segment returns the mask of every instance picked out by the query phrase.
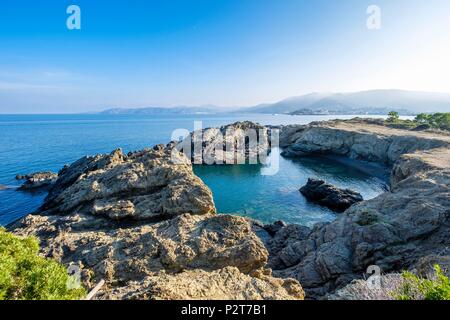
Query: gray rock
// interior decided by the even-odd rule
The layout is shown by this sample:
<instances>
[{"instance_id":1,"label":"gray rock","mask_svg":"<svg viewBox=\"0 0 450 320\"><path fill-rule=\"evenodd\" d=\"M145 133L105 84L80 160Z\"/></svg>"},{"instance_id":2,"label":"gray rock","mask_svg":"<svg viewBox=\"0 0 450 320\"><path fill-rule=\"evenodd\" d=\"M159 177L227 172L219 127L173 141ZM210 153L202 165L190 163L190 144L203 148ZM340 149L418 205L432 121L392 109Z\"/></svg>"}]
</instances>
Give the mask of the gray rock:
<instances>
[{"instance_id":1,"label":"gray rock","mask_svg":"<svg viewBox=\"0 0 450 320\"><path fill-rule=\"evenodd\" d=\"M215 208L211 192L198 177L193 174L192 167L189 160L181 153L172 154L172 150L168 148L156 148L132 153L125 157L119 149L108 155L97 155L93 157L84 157L59 172L59 177L43 204L42 209L65 215L73 211L108 217L115 220L128 219L140 220L166 218L186 213L197 214L215 213ZM175 164L173 156L177 157Z\"/></svg>"},{"instance_id":2,"label":"gray rock","mask_svg":"<svg viewBox=\"0 0 450 320\"><path fill-rule=\"evenodd\" d=\"M215 128L211 128L195 131L188 136L184 141L174 144L179 151L184 150L194 164L220 165L225 164L231 165L236 164L255 164L266 163L266 159L271 149L271 129L256 123L247 121L243 121Z\"/></svg>"},{"instance_id":3,"label":"gray rock","mask_svg":"<svg viewBox=\"0 0 450 320\"><path fill-rule=\"evenodd\" d=\"M55 183L58 177L57 173L49 172L39 172L25 175L17 175L16 178L18 180L27 180L17 189L23 191L29 190L33 190L49 188Z\"/></svg>"},{"instance_id":4,"label":"gray rock","mask_svg":"<svg viewBox=\"0 0 450 320\"><path fill-rule=\"evenodd\" d=\"M309 178L307 184L300 189L300 191L308 200L321 205L329 208L337 212L342 212L344 211L354 204L363 201L363 197L358 193L352 190L346 189L341 189L329 184L322 180L320 180Z\"/></svg>"}]
</instances>

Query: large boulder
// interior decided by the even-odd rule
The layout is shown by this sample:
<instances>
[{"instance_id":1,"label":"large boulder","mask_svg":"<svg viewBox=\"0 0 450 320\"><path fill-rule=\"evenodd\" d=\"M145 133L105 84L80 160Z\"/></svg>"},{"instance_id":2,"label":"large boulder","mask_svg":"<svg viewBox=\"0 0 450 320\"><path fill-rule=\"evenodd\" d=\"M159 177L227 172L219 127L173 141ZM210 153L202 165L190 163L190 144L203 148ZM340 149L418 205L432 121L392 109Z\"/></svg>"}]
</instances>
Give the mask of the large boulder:
<instances>
[{"instance_id":1,"label":"large boulder","mask_svg":"<svg viewBox=\"0 0 450 320\"><path fill-rule=\"evenodd\" d=\"M200 214L215 213L215 208L211 192L193 172L190 162L182 153L173 153L171 148L162 148L158 147L124 155L120 149L115 151L108 155L99 155L82 158L59 172L59 176L42 206L43 210L59 214L66 214L74 211L82 213L104 216L117 220L124 219L145 220L172 217L183 213Z\"/></svg>"},{"instance_id":2,"label":"large boulder","mask_svg":"<svg viewBox=\"0 0 450 320\"><path fill-rule=\"evenodd\" d=\"M352 190L348 189L341 189L334 186L330 184L325 182L324 180L320 180L309 178L306 185L300 189L301 194L305 196L309 200L313 202L329 208L334 211L338 212L342 212L344 211L354 204L363 201L363 197L358 193Z\"/></svg>"}]
</instances>

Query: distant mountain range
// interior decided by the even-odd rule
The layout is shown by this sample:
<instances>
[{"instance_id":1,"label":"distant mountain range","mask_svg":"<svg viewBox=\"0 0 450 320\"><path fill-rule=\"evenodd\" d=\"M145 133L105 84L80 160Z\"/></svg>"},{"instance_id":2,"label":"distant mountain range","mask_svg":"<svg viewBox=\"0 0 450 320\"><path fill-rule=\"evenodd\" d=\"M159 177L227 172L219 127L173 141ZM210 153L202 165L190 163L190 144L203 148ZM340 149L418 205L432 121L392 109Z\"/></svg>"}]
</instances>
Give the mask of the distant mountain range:
<instances>
[{"instance_id":1,"label":"distant mountain range","mask_svg":"<svg viewBox=\"0 0 450 320\"><path fill-rule=\"evenodd\" d=\"M397 111L401 114L406 115L431 112L450 112L450 94L395 90L372 90L352 93L313 93L301 96L289 98L273 104L265 104L246 109L247 111L256 113L285 114L386 114L390 111Z\"/></svg>"},{"instance_id":2,"label":"distant mountain range","mask_svg":"<svg viewBox=\"0 0 450 320\"><path fill-rule=\"evenodd\" d=\"M205 107L187 107L181 106L179 107L156 107L134 108L114 108L105 110L99 113L101 114L116 115L149 115L172 114L212 114L217 113L217 109L213 106Z\"/></svg>"},{"instance_id":3,"label":"distant mountain range","mask_svg":"<svg viewBox=\"0 0 450 320\"><path fill-rule=\"evenodd\" d=\"M378 115L385 115L391 111L396 111L403 115L412 115L420 113L445 112L450 112L450 94L446 93L434 93L413 91L395 90L372 90L352 93L313 93L296 97L292 97L272 104L261 104L253 107L239 108L228 108L211 105L196 107L184 106L165 108L166 107L126 108L115 108L102 111L101 114L121 115L125 114L142 115L175 114L211 114L229 112L261 113L268 114L327 115L363 115L367 114Z\"/></svg>"}]
</instances>

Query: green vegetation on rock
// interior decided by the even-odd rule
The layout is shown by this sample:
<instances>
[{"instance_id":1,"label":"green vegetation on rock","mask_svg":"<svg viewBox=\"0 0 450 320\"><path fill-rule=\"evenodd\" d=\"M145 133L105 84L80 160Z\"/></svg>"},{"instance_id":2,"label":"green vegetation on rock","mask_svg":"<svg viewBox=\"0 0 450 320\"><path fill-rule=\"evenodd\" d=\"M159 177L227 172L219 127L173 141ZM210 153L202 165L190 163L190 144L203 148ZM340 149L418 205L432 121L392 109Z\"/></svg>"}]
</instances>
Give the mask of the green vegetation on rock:
<instances>
[{"instance_id":1,"label":"green vegetation on rock","mask_svg":"<svg viewBox=\"0 0 450 320\"><path fill-rule=\"evenodd\" d=\"M433 279L423 279L410 272L405 271L403 274L404 282L399 292L395 297L399 300L450 300L450 285L449 278L444 274L439 266L435 264L435 275Z\"/></svg>"},{"instance_id":2,"label":"green vegetation on rock","mask_svg":"<svg viewBox=\"0 0 450 320\"><path fill-rule=\"evenodd\" d=\"M434 129L441 130L450 131L450 113L443 113L425 114L423 113L416 116L414 120L405 120L399 119L399 114L393 111L388 114L389 118L384 122L387 126L395 128L413 130L421 130Z\"/></svg>"},{"instance_id":3,"label":"green vegetation on rock","mask_svg":"<svg viewBox=\"0 0 450 320\"><path fill-rule=\"evenodd\" d=\"M418 124L432 128L443 130L450 130L450 113L436 113L434 114L420 114L416 116L415 120Z\"/></svg>"},{"instance_id":4,"label":"green vegetation on rock","mask_svg":"<svg viewBox=\"0 0 450 320\"><path fill-rule=\"evenodd\" d=\"M34 237L20 238L8 232L4 229L0 227L0 300L72 300L79 299L86 295L85 288L71 289L70 283L71 279L64 266L52 260L44 258L38 255L39 249L39 243Z\"/></svg>"}]
</instances>

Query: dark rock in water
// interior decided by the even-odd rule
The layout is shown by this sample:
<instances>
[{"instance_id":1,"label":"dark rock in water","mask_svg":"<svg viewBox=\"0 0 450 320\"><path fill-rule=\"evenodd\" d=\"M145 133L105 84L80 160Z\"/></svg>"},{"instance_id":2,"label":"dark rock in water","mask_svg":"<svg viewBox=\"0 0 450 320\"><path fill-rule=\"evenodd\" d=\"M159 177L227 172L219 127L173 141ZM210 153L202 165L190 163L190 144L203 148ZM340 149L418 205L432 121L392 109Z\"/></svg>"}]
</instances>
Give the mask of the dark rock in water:
<instances>
[{"instance_id":1,"label":"dark rock in water","mask_svg":"<svg viewBox=\"0 0 450 320\"><path fill-rule=\"evenodd\" d=\"M18 190L24 191L25 190L33 190L47 188L51 187L56 181L58 177L58 174L51 172L39 172L26 175L17 175L16 178L18 180L26 180Z\"/></svg>"},{"instance_id":2,"label":"dark rock in water","mask_svg":"<svg viewBox=\"0 0 450 320\"><path fill-rule=\"evenodd\" d=\"M272 224L266 225L264 226L264 230L268 232L272 237L281 229L287 226L287 224L283 221L277 221Z\"/></svg>"},{"instance_id":3,"label":"dark rock in water","mask_svg":"<svg viewBox=\"0 0 450 320\"><path fill-rule=\"evenodd\" d=\"M334 211L343 212L355 203L363 201L363 197L358 193L352 190L346 189L340 189L322 180L318 180L310 178L305 186L300 189L300 191L307 199L311 201L327 207Z\"/></svg>"}]
</instances>

